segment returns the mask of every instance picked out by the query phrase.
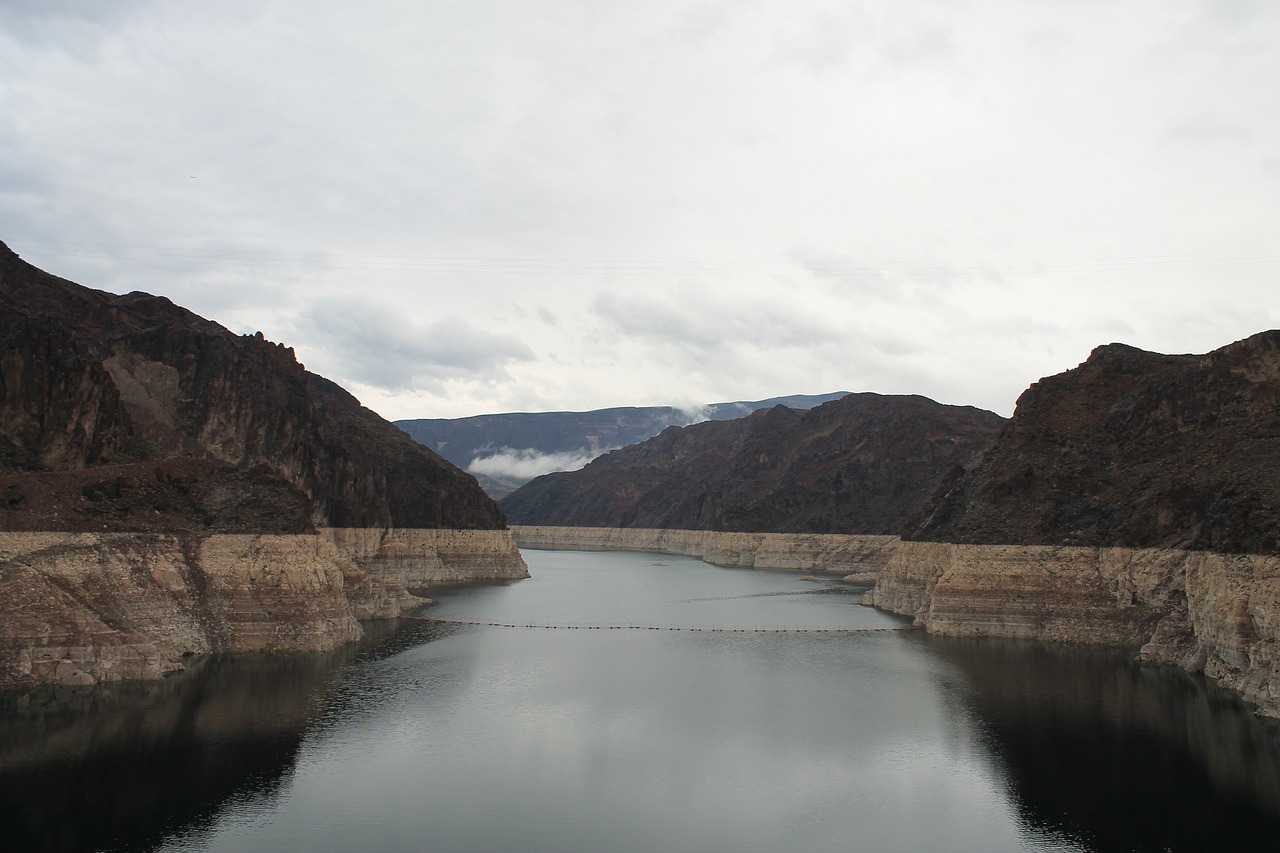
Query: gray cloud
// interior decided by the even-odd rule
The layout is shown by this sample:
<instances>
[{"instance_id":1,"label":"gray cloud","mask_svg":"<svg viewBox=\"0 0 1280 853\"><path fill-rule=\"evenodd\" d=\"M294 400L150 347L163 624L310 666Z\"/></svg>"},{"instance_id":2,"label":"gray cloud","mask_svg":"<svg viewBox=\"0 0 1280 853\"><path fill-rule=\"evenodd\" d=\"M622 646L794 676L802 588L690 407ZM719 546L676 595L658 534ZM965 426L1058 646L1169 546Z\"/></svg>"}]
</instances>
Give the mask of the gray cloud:
<instances>
[{"instance_id":1,"label":"gray cloud","mask_svg":"<svg viewBox=\"0 0 1280 853\"><path fill-rule=\"evenodd\" d=\"M0 21L7 32L43 44L59 45L63 49L68 47L68 37L75 39L82 46L96 41L94 34L105 35L108 31L106 27L116 25L142 12L151 3L146 0L113 0L109 3L98 0L6 0L0 7Z\"/></svg>"},{"instance_id":2,"label":"gray cloud","mask_svg":"<svg viewBox=\"0 0 1280 853\"><path fill-rule=\"evenodd\" d=\"M1272 82L1280 77L1280 5L1193 1L1168 12L1144 2L855 2L581 4L578 0L368 3L26 2L0 3L0 238L38 266L97 288L159 292L238 331L264 330L388 417L461 416L486 412L741 399L838 389L929 394L1007 412L1028 381L1079 361L1105 334L1151 349L1202 351L1274 324L1279 129Z\"/></svg>"},{"instance_id":3,"label":"gray cloud","mask_svg":"<svg viewBox=\"0 0 1280 853\"><path fill-rule=\"evenodd\" d=\"M1247 132L1237 123L1208 115L1198 115L1181 119L1164 130L1164 137L1171 140L1190 142L1241 141L1247 138Z\"/></svg>"},{"instance_id":4,"label":"gray cloud","mask_svg":"<svg viewBox=\"0 0 1280 853\"><path fill-rule=\"evenodd\" d=\"M675 346L716 347L726 342L726 337L718 332L720 317L700 315L691 305L675 303L649 294L622 294L610 291L600 291L593 300L592 307L597 315L611 324L618 332L629 337L644 338Z\"/></svg>"},{"instance_id":5,"label":"gray cloud","mask_svg":"<svg viewBox=\"0 0 1280 853\"><path fill-rule=\"evenodd\" d=\"M477 328L464 318L452 317L421 323L405 317L384 306L348 299L323 299L312 304L297 316L297 329L312 348L328 352L329 370L338 375L367 385L390 390L411 388L416 380L478 376L503 370L510 363L536 360L532 350L514 335L496 334Z\"/></svg>"},{"instance_id":6,"label":"gray cloud","mask_svg":"<svg viewBox=\"0 0 1280 853\"><path fill-rule=\"evenodd\" d=\"M669 346L713 350L740 345L763 347L788 347L808 345L839 338L843 333L827 321L808 314L792 301L772 295L767 298L735 295L731 289L729 293L695 292L687 294L621 294L609 291L598 292L591 303L594 313L623 335L655 341Z\"/></svg>"},{"instance_id":7,"label":"gray cloud","mask_svg":"<svg viewBox=\"0 0 1280 853\"><path fill-rule=\"evenodd\" d=\"M816 73L832 71L847 64L858 46L864 43L873 35L873 23L868 16L856 7L850 6L836 12L826 9L817 10L812 16L798 19L799 25L795 30L785 30L778 35L775 56L780 61L797 63Z\"/></svg>"}]
</instances>

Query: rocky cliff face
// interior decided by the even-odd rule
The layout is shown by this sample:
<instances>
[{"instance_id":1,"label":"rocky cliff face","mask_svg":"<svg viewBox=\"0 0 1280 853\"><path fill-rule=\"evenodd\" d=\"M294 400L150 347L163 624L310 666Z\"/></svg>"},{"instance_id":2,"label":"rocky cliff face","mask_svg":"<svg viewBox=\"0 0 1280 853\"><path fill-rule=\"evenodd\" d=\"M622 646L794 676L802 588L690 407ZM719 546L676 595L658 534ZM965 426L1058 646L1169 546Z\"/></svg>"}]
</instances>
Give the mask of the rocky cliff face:
<instances>
[{"instance_id":1,"label":"rocky cliff face","mask_svg":"<svg viewBox=\"0 0 1280 853\"><path fill-rule=\"evenodd\" d=\"M533 481L503 500L502 506L513 524L698 529L720 531L897 534L907 518L922 508L945 472L964 463L989 442L1004 419L972 407L945 406L922 397L854 394L805 412L775 406L738 420L669 428L649 441L604 455L579 471L547 475Z\"/></svg>"},{"instance_id":2,"label":"rocky cliff face","mask_svg":"<svg viewBox=\"0 0 1280 853\"><path fill-rule=\"evenodd\" d=\"M374 578L411 589L419 589L437 585L511 580L530 576L510 531L431 529L401 530L396 529L336 528L325 532L343 557Z\"/></svg>"},{"instance_id":3,"label":"rocky cliff face","mask_svg":"<svg viewBox=\"0 0 1280 853\"><path fill-rule=\"evenodd\" d=\"M363 636L359 620L396 617L427 602L407 591L435 584L528 577L508 530L388 530L380 529L328 529L309 534L177 534L22 532L0 533L0 690L47 683L83 684L124 679L150 679L180 668L188 655L223 652L328 650Z\"/></svg>"},{"instance_id":4,"label":"rocky cliff face","mask_svg":"<svg viewBox=\"0 0 1280 853\"><path fill-rule=\"evenodd\" d=\"M4 594L10 603L0 638L0 687L22 687L46 682L77 683L156 677L179 667L182 656L220 651L328 649L359 638L362 633L345 593L342 566L331 549L322 553L314 537L228 536L200 539L168 535L74 534L1 534ZM399 602L407 606L419 602L407 596Z\"/></svg>"},{"instance_id":5,"label":"rocky cliff face","mask_svg":"<svg viewBox=\"0 0 1280 853\"><path fill-rule=\"evenodd\" d=\"M1273 553L1280 549L1280 383L1280 331L1268 331L1203 355L1160 355L1117 344L1100 347L1078 368L1037 382L1020 397L1015 414L973 471L954 477L906 536L914 540L987 544L1039 544L1183 548L1245 553Z\"/></svg>"},{"instance_id":6,"label":"rocky cliff face","mask_svg":"<svg viewBox=\"0 0 1280 853\"><path fill-rule=\"evenodd\" d=\"M472 479L367 409L336 385L303 369L290 349L255 336L238 336L161 298L139 293L118 296L91 290L36 270L0 243L0 530L173 530L298 532L315 526L498 529L505 525L500 511ZM235 507L256 505L268 512L238 513Z\"/></svg>"},{"instance_id":7,"label":"rocky cliff face","mask_svg":"<svg viewBox=\"0 0 1280 853\"><path fill-rule=\"evenodd\" d=\"M256 336L238 336L161 298L138 293L115 297L53 277L26 264L0 243L0 690L44 683L78 683L159 677L191 654L263 650L312 651L329 649L362 636L361 619L392 617L426 602L406 590L438 583L528 577L498 508L468 476L365 408L338 386L304 370L289 349Z\"/></svg>"},{"instance_id":8,"label":"rocky cliff face","mask_svg":"<svg viewBox=\"0 0 1280 853\"><path fill-rule=\"evenodd\" d=\"M965 636L995 636L1140 647L1143 658L1207 674L1236 689L1268 715L1280 715L1280 516L1280 332L1272 330L1201 356L1163 356L1115 344L1097 349L1080 368L1037 382L1019 400L1017 411L977 466L949 477L879 576L870 600L879 607L914 616L929 632Z\"/></svg>"},{"instance_id":9,"label":"rocky cliff face","mask_svg":"<svg viewBox=\"0 0 1280 853\"><path fill-rule=\"evenodd\" d=\"M989 545L907 542L900 543L871 594L871 604L913 617L931 633L961 636L987 636L1139 647L1144 660L1172 664L1213 677L1237 691L1271 717L1280 715L1280 557L1152 548L1148 549Z\"/></svg>"}]
</instances>

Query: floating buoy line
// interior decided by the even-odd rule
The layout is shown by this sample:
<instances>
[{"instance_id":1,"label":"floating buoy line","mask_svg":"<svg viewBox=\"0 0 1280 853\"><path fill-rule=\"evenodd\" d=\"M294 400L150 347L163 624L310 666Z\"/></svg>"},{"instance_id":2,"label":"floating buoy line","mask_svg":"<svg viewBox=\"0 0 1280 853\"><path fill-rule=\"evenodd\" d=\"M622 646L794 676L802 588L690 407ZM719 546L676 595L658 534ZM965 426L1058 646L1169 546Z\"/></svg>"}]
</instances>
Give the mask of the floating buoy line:
<instances>
[{"instance_id":1,"label":"floating buoy line","mask_svg":"<svg viewBox=\"0 0 1280 853\"><path fill-rule=\"evenodd\" d=\"M757 626L743 627L625 623L613 624L585 624L526 622L505 622L459 619L430 616L402 616L401 618L452 625L514 629L602 631L609 630L640 631L667 631L721 633L878 633L915 630L916 626L906 625L883 627L797 626Z\"/></svg>"}]
</instances>

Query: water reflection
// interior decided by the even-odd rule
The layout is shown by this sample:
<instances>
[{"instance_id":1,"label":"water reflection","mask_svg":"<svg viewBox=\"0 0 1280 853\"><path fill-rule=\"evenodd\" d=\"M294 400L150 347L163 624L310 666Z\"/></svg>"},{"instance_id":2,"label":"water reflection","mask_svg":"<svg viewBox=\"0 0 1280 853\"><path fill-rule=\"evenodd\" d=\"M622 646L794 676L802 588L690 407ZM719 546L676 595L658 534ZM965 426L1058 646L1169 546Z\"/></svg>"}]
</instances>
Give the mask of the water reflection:
<instances>
[{"instance_id":1,"label":"water reflection","mask_svg":"<svg viewBox=\"0 0 1280 853\"><path fill-rule=\"evenodd\" d=\"M367 643L331 654L208 660L163 683L49 691L0 698L0 849L256 851L266 849L596 850L715 849L1070 851L1280 849L1280 732L1221 691L1177 671L1136 665L1123 653L897 633L815 634L504 630L412 621L374 625ZM618 621L751 625L833 624L891 629L899 620L862 607L844 587L639 555L530 554L535 579L508 587L471 589L443 595L435 612L456 618L544 622Z\"/></svg>"},{"instance_id":2,"label":"water reflection","mask_svg":"<svg viewBox=\"0 0 1280 853\"><path fill-rule=\"evenodd\" d=\"M115 684L89 688L63 687L0 695L0 802L4 802L4 819L0 821L0 850L143 850L155 848L171 832L208 823L228 801L269 804L289 779L299 748L336 673L354 659L387 656L426 641L442 629L421 623L384 623L373 627L366 642L328 654L212 658L194 661L186 672L160 682Z\"/></svg>"},{"instance_id":3,"label":"water reflection","mask_svg":"<svg viewBox=\"0 0 1280 853\"><path fill-rule=\"evenodd\" d=\"M1124 652L1036 645L1020 642L929 637L918 639L964 674L969 686L953 694L981 728L984 743L1002 766L1026 831L1032 838L1048 835L1069 839L1092 851L1198 851L1216 849L1280 849L1280 725L1254 717L1238 699L1204 680L1171 668L1138 665Z\"/></svg>"}]
</instances>

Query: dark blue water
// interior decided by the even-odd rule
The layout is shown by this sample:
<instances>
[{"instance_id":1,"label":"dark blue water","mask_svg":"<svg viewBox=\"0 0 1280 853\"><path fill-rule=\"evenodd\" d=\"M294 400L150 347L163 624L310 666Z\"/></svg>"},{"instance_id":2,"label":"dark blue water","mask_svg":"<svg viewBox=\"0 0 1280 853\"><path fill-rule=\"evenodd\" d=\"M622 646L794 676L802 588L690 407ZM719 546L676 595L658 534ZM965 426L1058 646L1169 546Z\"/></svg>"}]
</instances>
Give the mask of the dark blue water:
<instances>
[{"instance_id":1,"label":"dark blue water","mask_svg":"<svg viewBox=\"0 0 1280 853\"><path fill-rule=\"evenodd\" d=\"M859 606L853 589L789 574L720 569L682 558L620 553L526 552L533 578L510 585L449 591L429 613L461 620L577 625L638 624L709 628L844 627L859 633L457 627L412 621L378 627L368 643L330 655L260 656L208 661L160 684L52 691L6 698L0 712L0 849L249 850L870 850L1280 850L1280 734L1228 695L1182 672L1135 665L1125 654L1012 643L945 640L897 630L902 620Z\"/></svg>"}]
</instances>

